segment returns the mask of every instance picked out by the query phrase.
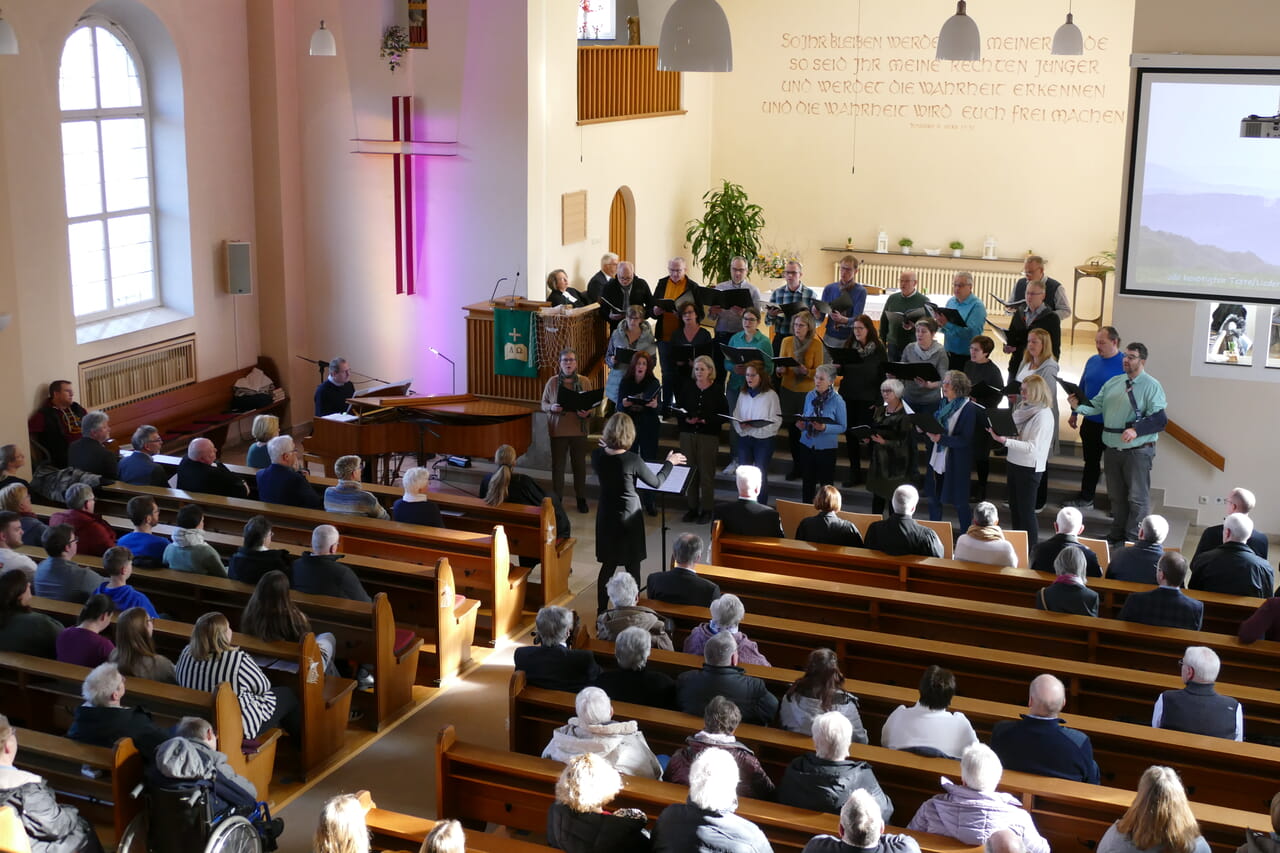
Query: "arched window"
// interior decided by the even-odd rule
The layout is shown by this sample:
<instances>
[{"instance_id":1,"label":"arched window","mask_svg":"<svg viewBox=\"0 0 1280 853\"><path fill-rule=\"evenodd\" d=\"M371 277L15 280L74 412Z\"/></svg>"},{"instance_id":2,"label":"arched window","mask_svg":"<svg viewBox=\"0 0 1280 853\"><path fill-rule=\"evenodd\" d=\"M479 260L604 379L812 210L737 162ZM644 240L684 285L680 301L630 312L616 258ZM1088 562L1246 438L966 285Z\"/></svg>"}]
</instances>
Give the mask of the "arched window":
<instances>
[{"instance_id":1,"label":"arched window","mask_svg":"<svg viewBox=\"0 0 1280 853\"><path fill-rule=\"evenodd\" d=\"M157 264L156 215L148 92L140 57L125 32L105 19L82 19L65 42L61 60L59 86L73 310L78 323L160 304Z\"/></svg>"}]
</instances>

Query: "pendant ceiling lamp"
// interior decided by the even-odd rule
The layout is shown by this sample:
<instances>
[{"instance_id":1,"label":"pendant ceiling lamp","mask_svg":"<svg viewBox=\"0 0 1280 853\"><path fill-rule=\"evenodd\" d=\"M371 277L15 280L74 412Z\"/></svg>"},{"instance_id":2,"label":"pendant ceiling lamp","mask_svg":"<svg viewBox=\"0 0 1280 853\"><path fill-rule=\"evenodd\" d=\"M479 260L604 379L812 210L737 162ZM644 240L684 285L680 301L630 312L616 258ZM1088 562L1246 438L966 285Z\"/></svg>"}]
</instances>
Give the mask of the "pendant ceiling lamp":
<instances>
[{"instance_id":1,"label":"pendant ceiling lamp","mask_svg":"<svg viewBox=\"0 0 1280 853\"><path fill-rule=\"evenodd\" d=\"M939 35L936 58L940 60L963 61L972 61L979 60L981 56L981 39L977 24L967 14L967 0L958 0L956 13L944 23Z\"/></svg>"},{"instance_id":2,"label":"pendant ceiling lamp","mask_svg":"<svg viewBox=\"0 0 1280 853\"><path fill-rule=\"evenodd\" d=\"M1051 51L1052 55L1083 55L1083 38L1081 30L1073 23L1073 16L1070 3L1066 18L1066 22L1057 29L1053 39Z\"/></svg>"},{"instance_id":3,"label":"pendant ceiling lamp","mask_svg":"<svg viewBox=\"0 0 1280 853\"><path fill-rule=\"evenodd\" d=\"M325 23L321 19L319 27L313 34L310 41L309 54L313 56L337 56L336 42L332 32L325 27Z\"/></svg>"},{"instance_id":4,"label":"pendant ceiling lamp","mask_svg":"<svg viewBox=\"0 0 1280 853\"><path fill-rule=\"evenodd\" d=\"M726 15L717 0L676 0L667 13L662 26L659 42L658 69L666 71L729 72L733 67L731 35Z\"/></svg>"},{"instance_id":5,"label":"pendant ceiling lamp","mask_svg":"<svg viewBox=\"0 0 1280 853\"><path fill-rule=\"evenodd\" d=\"M17 55L19 50L15 32L10 24L0 17L0 55Z\"/></svg>"}]
</instances>

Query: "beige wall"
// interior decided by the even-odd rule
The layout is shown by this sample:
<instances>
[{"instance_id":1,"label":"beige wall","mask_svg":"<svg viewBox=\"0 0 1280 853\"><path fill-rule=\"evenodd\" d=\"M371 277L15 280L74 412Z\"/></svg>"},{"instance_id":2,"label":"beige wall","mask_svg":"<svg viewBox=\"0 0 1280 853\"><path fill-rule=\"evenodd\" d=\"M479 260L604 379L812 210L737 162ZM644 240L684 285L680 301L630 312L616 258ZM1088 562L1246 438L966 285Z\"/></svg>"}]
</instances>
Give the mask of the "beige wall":
<instances>
[{"instance_id":1,"label":"beige wall","mask_svg":"<svg viewBox=\"0 0 1280 853\"><path fill-rule=\"evenodd\" d=\"M1169 401L1169 416L1226 457L1226 473L1217 471L1168 437L1161 439L1152 484L1164 490L1166 503L1198 510L1202 523L1214 523L1220 518L1221 508L1198 506L1199 495L1220 496L1233 486L1246 486L1256 492L1260 503L1253 516L1260 529L1280 532L1280 484L1273 474L1270 434L1280 393L1275 384L1192 377L1190 373L1194 351L1196 303L1122 296L1116 300L1115 323L1127 339L1141 339L1152 350L1148 370L1163 382ZM1188 0L1137 0L1133 39L1134 53L1195 53L1215 55L1276 55L1275 33L1280 30L1280 6L1267 0L1230 0L1207 7Z\"/></svg>"}]
</instances>

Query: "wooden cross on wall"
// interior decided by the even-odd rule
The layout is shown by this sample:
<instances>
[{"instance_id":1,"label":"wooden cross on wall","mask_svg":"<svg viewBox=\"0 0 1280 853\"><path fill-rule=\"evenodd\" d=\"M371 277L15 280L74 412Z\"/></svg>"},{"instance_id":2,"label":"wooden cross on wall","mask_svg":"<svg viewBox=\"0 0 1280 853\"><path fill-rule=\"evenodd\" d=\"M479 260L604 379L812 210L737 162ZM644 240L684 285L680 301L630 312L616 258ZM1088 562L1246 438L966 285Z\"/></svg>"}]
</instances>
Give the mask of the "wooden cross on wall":
<instances>
[{"instance_id":1,"label":"wooden cross on wall","mask_svg":"<svg viewBox=\"0 0 1280 853\"><path fill-rule=\"evenodd\" d=\"M416 223L415 194L416 158L422 156L456 156L456 142L426 142L413 140L413 96L394 96L392 100L393 138L389 140L355 139L355 153L391 155L393 168L396 258L396 294L413 295L416 291L416 279L418 251L415 227Z\"/></svg>"}]
</instances>

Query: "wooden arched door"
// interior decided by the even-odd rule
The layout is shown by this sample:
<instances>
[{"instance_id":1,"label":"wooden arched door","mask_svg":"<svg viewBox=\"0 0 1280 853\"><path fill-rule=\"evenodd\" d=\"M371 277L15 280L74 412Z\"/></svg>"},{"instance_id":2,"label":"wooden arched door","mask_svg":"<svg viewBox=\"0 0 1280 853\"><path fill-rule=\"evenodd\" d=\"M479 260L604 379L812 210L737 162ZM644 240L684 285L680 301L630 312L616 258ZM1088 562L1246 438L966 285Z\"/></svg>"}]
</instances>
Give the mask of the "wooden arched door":
<instances>
[{"instance_id":1,"label":"wooden arched door","mask_svg":"<svg viewBox=\"0 0 1280 853\"><path fill-rule=\"evenodd\" d=\"M622 187L616 191L611 204L609 220L609 251L617 254L620 260L633 262L633 224L632 207L634 203L628 188Z\"/></svg>"}]
</instances>

